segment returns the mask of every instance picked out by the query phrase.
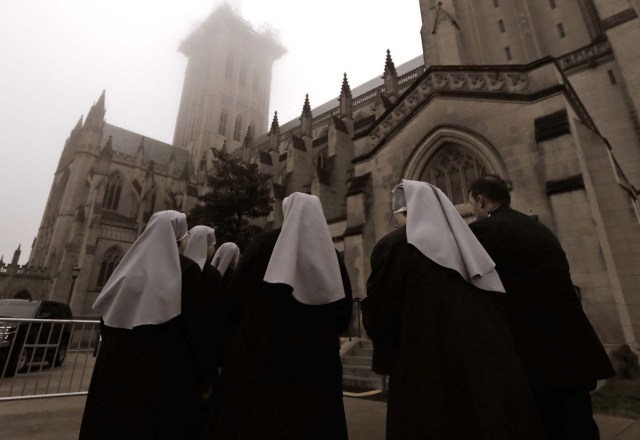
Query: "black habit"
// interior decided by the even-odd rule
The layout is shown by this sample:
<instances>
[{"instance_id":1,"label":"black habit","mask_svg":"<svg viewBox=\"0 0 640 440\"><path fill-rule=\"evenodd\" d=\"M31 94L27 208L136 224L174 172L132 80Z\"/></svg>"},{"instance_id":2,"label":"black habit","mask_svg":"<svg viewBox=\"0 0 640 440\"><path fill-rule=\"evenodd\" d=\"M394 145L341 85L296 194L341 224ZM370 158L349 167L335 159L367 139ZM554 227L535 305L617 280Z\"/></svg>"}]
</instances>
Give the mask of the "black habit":
<instances>
[{"instance_id":1,"label":"black habit","mask_svg":"<svg viewBox=\"0 0 640 440\"><path fill-rule=\"evenodd\" d=\"M561 429L550 425L571 423L571 414L564 416L565 420L552 420L564 410L557 405L566 406L559 401L576 400L576 393L585 395L580 404L585 407L584 422L590 425L592 433L581 435L572 428L573 434L585 439L597 436L591 414L587 391L595 387L595 381L613 376L614 372L604 349L582 308L571 279L569 265L560 244L554 234L540 222L508 207L498 207L489 217L473 222L470 227L496 264L496 268L507 292L503 299L504 310L515 341L516 348L523 362L542 417L548 430L557 431ZM567 392L558 392L561 388Z\"/></svg>"},{"instance_id":2,"label":"black habit","mask_svg":"<svg viewBox=\"0 0 640 440\"><path fill-rule=\"evenodd\" d=\"M541 439L541 432L522 366L516 354L509 331L494 302L495 293L485 292L468 283L455 271L436 264L407 242L406 227L389 233L376 244L371 257L371 273L367 285L367 297L363 302L363 323L374 344L373 368L377 373L389 375L389 387L387 421L387 440L464 439L509 440Z\"/></svg>"},{"instance_id":3,"label":"black habit","mask_svg":"<svg viewBox=\"0 0 640 440\"><path fill-rule=\"evenodd\" d=\"M294 300L291 287L283 284L271 284L263 281L270 257L280 233L279 229L258 236L243 255L237 270L232 296L231 316L236 316L233 340L228 352L223 372L219 413L216 420L215 439L339 440L348 438L342 396L342 377L339 336L347 327L351 318L351 287L344 264L339 260L346 298L326 305L309 306Z\"/></svg>"},{"instance_id":4,"label":"black habit","mask_svg":"<svg viewBox=\"0 0 640 440\"><path fill-rule=\"evenodd\" d=\"M180 255L180 264L182 272L182 310L180 315L160 325L141 325L130 330L110 327L101 323L102 344L96 362L87 399L79 438L88 440L105 439L193 439L200 435L203 416L202 411L201 386L212 381L215 370L211 336L207 334L206 297L203 292L201 271L197 264L188 258Z\"/></svg>"}]
</instances>

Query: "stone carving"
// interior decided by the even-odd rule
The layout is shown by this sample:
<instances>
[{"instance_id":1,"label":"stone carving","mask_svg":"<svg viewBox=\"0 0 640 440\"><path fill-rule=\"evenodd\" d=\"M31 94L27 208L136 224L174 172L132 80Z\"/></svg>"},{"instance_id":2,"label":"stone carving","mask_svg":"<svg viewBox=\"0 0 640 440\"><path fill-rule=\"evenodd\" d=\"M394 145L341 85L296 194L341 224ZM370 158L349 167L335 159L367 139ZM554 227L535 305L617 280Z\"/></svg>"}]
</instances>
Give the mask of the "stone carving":
<instances>
[{"instance_id":1,"label":"stone carving","mask_svg":"<svg viewBox=\"0 0 640 440\"><path fill-rule=\"evenodd\" d=\"M594 63L600 58L613 53L608 40L604 40L570 53L558 59L558 63L561 69L565 70L585 64Z\"/></svg>"},{"instance_id":2,"label":"stone carving","mask_svg":"<svg viewBox=\"0 0 640 440\"><path fill-rule=\"evenodd\" d=\"M386 116L368 136L368 144L370 148L375 148L398 123L415 108L435 93L442 91L456 91L510 93L520 93L529 91L529 80L526 73L515 71L467 72L455 70L450 72L444 71L432 72L421 80L421 82L414 90L392 113Z\"/></svg>"}]
</instances>

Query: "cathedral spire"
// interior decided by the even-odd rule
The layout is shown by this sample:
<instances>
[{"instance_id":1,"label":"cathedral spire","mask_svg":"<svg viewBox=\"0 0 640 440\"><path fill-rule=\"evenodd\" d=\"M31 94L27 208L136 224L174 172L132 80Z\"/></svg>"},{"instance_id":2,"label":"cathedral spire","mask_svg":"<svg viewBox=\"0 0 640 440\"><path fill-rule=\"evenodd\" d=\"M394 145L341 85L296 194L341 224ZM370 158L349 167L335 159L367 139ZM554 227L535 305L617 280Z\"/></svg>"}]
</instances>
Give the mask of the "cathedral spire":
<instances>
[{"instance_id":1,"label":"cathedral spire","mask_svg":"<svg viewBox=\"0 0 640 440\"><path fill-rule=\"evenodd\" d=\"M311 114L311 109L309 100L309 96L310 95L306 94L305 99L303 106L302 113L303 116L307 116Z\"/></svg>"},{"instance_id":2,"label":"cathedral spire","mask_svg":"<svg viewBox=\"0 0 640 440\"><path fill-rule=\"evenodd\" d=\"M253 138L252 135L252 127L250 124L247 128L243 142L243 146L247 147L250 146Z\"/></svg>"},{"instance_id":3,"label":"cathedral spire","mask_svg":"<svg viewBox=\"0 0 640 440\"><path fill-rule=\"evenodd\" d=\"M280 132L278 119L277 114L277 110L274 114L274 116L269 133L270 145L270 149L273 150L278 151L280 142Z\"/></svg>"},{"instance_id":4,"label":"cathedral spire","mask_svg":"<svg viewBox=\"0 0 640 440\"><path fill-rule=\"evenodd\" d=\"M278 120L277 111L275 111L271 126L269 133L273 133L277 131L279 132L279 124Z\"/></svg>"},{"instance_id":5,"label":"cathedral spire","mask_svg":"<svg viewBox=\"0 0 640 440\"><path fill-rule=\"evenodd\" d=\"M385 66L384 71L384 76L391 75L395 75L397 76L396 68L391 56L390 51L391 50L387 49L386 54Z\"/></svg>"},{"instance_id":6,"label":"cathedral spire","mask_svg":"<svg viewBox=\"0 0 640 440\"><path fill-rule=\"evenodd\" d=\"M302 114L300 119L301 123L301 136L311 136L312 132L312 114L309 100L309 96L310 95L306 94L302 112Z\"/></svg>"},{"instance_id":7,"label":"cathedral spire","mask_svg":"<svg viewBox=\"0 0 640 440\"><path fill-rule=\"evenodd\" d=\"M21 245L20 243L18 247L14 252L13 258L11 264L15 266L18 265L19 260L21 252Z\"/></svg>"},{"instance_id":8,"label":"cathedral spire","mask_svg":"<svg viewBox=\"0 0 640 440\"><path fill-rule=\"evenodd\" d=\"M387 49L384 74L383 77L384 81L385 93L388 97L397 97L399 94L399 88L398 77L394 62L391 57L390 51L391 50Z\"/></svg>"},{"instance_id":9,"label":"cathedral spire","mask_svg":"<svg viewBox=\"0 0 640 440\"><path fill-rule=\"evenodd\" d=\"M243 142L242 148L242 155L243 161L248 162L249 160L249 150L251 149L252 145L252 128L250 124L247 128Z\"/></svg>"},{"instance_id":10,"label":"cathedral spire","mask_svg":"<svg viewBox=\"0 0 640 440\"><path fill-rule=\"evenodd\" d=\"M105 96L106 92L103 88L103 90L100 97L99 98L98 102L96 104L97 107L104 110L105 108Z\"/></svg>"},{"instance_id":11,"label":"cathedral spire","mask_svg":"<svg viewBox=\"0 0 640 440\"><path fill-rule=\"evenodd\" d=\"M65 143L65 149L71 144L75 143L83 127L83 115L81 115L80 118L77 123L71 131L69 137Z\"/></svg>"},{"instance_id":12,"label":"cathedral spire","mask_svg":"<svg viewBox=\"0 0 640 440\"><path fill-rule=\"evenodd\" d=\"M340 95L338 99L340 103L340 117L347 117L352 118L352 95L350 87L348 81L346 71L343 76L343 80Z\"/></svg>"},{"instance_id":13,"label":"cathedral spire","mask_svg":"<svg viewBox=\"0 0 640 440\"><path fill-rule=\"evenodd\" d=\"M91 108L89 112L85 121L85 127L88 127L90 129L95 129L100 128L104 121L106 111L105 104L105 91L103 90L98 100Z\"/></svg>"},{"instance_id":14,"label":"cathedral spire","mask_svg":"<svg viewBox=\"0 0 640 440\"><path fill-rule=\"evenodd\" d=\"M83 124L83 115L81 115L75 127L74 126L74 131L80 130L82 128Z\"/></svg>"}]
</instances>

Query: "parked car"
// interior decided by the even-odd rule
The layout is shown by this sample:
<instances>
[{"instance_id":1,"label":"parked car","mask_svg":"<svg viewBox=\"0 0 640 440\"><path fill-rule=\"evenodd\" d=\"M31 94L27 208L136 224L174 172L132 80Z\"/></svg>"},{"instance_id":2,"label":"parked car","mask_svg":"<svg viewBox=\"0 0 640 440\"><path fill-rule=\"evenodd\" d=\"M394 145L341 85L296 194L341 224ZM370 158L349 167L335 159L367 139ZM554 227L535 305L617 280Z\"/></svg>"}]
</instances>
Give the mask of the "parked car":
<instances>
[{"instance_id":1,"label":"parked car","mask_svg":"<svg viewBox=\"0 0 640 440\"><path fill-rule=\"evenodd\" d=\"M64 362L71 337L71 324L41 322L27 323L3 322L1 318L47 319L72 320L72 314L68 305L59 302L18 299L2 299L0 303L0 378L4 372L5 377L12 376L17 372L26 371L32 361L46 361L50 367L59 366Z\"/></svg>"}]
</instances>

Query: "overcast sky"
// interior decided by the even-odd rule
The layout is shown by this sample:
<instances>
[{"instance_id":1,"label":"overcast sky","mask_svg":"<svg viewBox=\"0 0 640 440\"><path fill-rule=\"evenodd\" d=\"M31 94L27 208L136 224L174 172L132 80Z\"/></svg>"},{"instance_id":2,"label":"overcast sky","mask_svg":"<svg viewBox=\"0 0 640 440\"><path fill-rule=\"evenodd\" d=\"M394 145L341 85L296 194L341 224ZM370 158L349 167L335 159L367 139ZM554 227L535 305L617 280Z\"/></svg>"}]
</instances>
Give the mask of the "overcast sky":
<instances>
[{"instance_id":1,"label":"overcast sky","mask_svg":"<svg viewBox=\"0 0 640 440\"><path fill-rule=\"evenodd\" d=\"M80 115L86 115L91 105L106 89L107 122L171 144L181 93L186 60L177 50L179 44L221 1L205 0L2 0L0 5L0 252L6 263L10 262L15 248L22 243L21 265L26 262L40 223L57 163L65 141ZM343 72L347 72L351 88L383 73L386 48L390 48L396 66L421 54L419 0L324 0L315 2L304 0L237 0L230 2L254 25L268 24L277 30L288 53L274 64L270 112L278 110L280 124L299 116L306 92L313 108L339 95Z\"/></svg>"}]
</instances>

